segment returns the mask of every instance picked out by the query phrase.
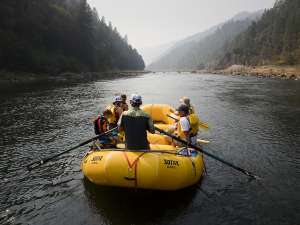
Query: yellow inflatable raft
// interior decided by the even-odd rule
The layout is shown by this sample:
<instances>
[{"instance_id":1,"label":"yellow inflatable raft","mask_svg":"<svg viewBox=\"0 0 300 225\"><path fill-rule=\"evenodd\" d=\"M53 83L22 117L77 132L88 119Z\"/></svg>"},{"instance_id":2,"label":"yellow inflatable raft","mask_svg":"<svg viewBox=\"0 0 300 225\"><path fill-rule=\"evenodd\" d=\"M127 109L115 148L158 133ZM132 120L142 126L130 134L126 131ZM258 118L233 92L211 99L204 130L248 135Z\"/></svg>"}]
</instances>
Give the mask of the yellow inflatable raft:
<instances>
[{"instance_id":1,"label":"yellow inflatable raft","mask_svg":"<svg viewBox=\"0 0 300 225\"><path fill-rule=\"evenodd\" d=\"M204 168L203 155L193 150L181 149L183 150L177 149L169 145L151 145L151 150L139 151L135 151L123 149L108 149L93 151L90 152L83 158L81 167L85 177L93 183L99 185L124 187L129 188L155 189L158 190L177 190L196 184L200 179Z\"/></svg>"},{"instance_id":2,"label":"yellow inflatable raft","mask_svg":"<svg viewBox=\"0 0 300 225\"><path fill-rule=\"evenodd\" d=\"M117 149L102 149L94 147L83 159L81 164L81 168L86 178L97 185L114 186L132 188L152 189L161 190L178 190L192 185L198 182L202 175L204 169L203 154L191 149L177 148L171 145L172 140L165 136L158 134L152 134L148 133L148 139L151 150L145 150L135 151L125 149L125 145L119 144ZM175 110L168 105L158 104L144 105L142 109L148 113L152 118L156 126L164 130L169 130L171 126L175 124L175 121L167 115L177 118L174 114Z\"/></svg>"},{"instance_id":3,"label":"yellow inflatable raft","mask_svg":"<svg viewBox=\"0 0 300 225\"><path fill-rule=\"evenodd\" d=\"M170 117L172 117L176 119L178 119L178 116L175 115L175 109L170 106L166 104L149 104L142 106L141 109L149 114L152 119L154 123L157 127L166 131L173 125L175 124L175 120Z\"/></svg>"},{"instance_id":4,"label":"yellow inflatable raft","mask_svg":"<svg viewBox=\"0 0 300 225\"><path fill-rule=\"evenodd\" d=\"M172 117L178 120L178 116L175 115L175 109L170 106L166 104L148 104L142 106L141 109L149 114L153 121L155 125L155 126L168 132L170 132L174 131L175 127L175 120L170 117ZM172 140L169 137L157 134L153 134L149 133L147 135L149 143L153 144L170 145L172 144Z\"/></svg>"}]
</instances>

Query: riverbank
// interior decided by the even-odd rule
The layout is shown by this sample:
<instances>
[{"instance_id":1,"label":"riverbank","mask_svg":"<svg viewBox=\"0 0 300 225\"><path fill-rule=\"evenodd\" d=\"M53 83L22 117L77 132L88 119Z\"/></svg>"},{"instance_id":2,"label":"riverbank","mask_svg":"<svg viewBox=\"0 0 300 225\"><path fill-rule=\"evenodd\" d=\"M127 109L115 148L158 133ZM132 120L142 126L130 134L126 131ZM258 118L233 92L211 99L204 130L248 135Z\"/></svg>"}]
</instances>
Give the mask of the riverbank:
<instances>
[{"instance_id":1,"label":"riverbank","mask_svg":"<svg viewBox=\"0 0 300 225\"><path fill-rule=\"evenodd\" d=\"M274 77L286 79L296 79L294 80L300 79L300 65L294 66L276 66L272 65L264 66L249 66L237 65L233 65L223 70L205 70L193 71L193 73L210 73L215 74L236 75L246 75L264 77Z\"/></svg>"},{"instance_id":2,"label":"riverbank","mask_svg":"<svg viewBox=\"0 0 300 225\"><path fill-rule=\"evenodd\" d=\"M99 79L105 77L109 78L111 76L113 77L118 76L122 77L123 76L135 76L145 74L150 72L148 71L118 71L96 72L74 73L68 72L54 75L48 74L23 73L17 73L4 71L0 71L0 86L7 85L22 85L34 83L54 82L69 82L86 81Z\"/></svg>"}]
</instances>

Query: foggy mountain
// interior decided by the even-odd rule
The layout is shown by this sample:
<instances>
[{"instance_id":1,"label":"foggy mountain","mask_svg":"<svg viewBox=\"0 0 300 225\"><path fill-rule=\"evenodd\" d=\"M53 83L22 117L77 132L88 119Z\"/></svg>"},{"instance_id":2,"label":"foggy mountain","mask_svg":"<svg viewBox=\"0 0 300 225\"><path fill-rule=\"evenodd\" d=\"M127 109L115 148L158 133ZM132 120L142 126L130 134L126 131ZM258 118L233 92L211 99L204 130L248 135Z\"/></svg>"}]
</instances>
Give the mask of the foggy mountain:
<instances>
[{"instance_id":1,"label":"foggy mountain","mask_svg":"<svg viewBox=\"0 0 300 225\"><path fill-rule=\"evenodd\" d=\"M251 25L252 21L258 20L263 13L263 9L255 12L243 12L239 13L227 21L218 25L212 27L203 32L200 32L177 42L168 50L164 52L162 52L160 57L154 62L147 66L147 69L154 70L191 70L201 68L204 66L207 66L214 57L219 54L218 50L223 47L226 43L230 41L234 38L239 34L247 29Z\"/></svg>"},{"instance_id":2,"label":"foggy mountain","mask_svg":"<svg viewBox=\"0 0 300 225\"><path fill-rule=\"evenodd\" d=\"M159 60L161 58L166 55L174 49L175 49L189 42L194 41L199 41L211 34L216 30L218 26L214 26L202 32L197 33L186 38L181 40L172 42L167 44L155 46L154 47L141 49L140 52L147 66L154 62Z\"/></svg>"},{"instance_id":3,"label":"foggy mountain","mask_svg":"<svg viewBox=\"0 0 300 225\"><path fill-rule=\"evenodd\" d=\"M161 55L162 52L166 52L177 42L171 42L173 43L164 44L156 46L143 48L139 50L140 53L143 57L145 64L148 65L153 62L157 60Z\"/></svg>"}]
</instances>

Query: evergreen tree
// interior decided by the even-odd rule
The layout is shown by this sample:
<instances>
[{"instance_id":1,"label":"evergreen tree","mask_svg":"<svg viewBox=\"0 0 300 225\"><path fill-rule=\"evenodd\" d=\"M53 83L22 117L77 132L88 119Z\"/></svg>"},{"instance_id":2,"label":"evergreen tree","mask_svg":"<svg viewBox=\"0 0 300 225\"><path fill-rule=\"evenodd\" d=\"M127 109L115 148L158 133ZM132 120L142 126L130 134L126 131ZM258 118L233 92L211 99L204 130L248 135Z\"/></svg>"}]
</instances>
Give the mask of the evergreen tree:
<instances>
[{"instance_id":1,"label":"evergreen tree","mask_svg":"<svg viewBox=\"0 0 300 225\"><path fill-rule=\"evenodd\" d=\"M117 31L113 29L112 24L106 25L104 16L100 20L96 9L91 9L86 0L1 0L0 5L0 70L35 72L39 73L43 72L54 73L66 71L99 71L115 69L121 69L140 70L144 69L144 63L142 57L124 41Z\"/></svg>"},{"instance_id":2,"label":"evergreen tree","mask_svg":"<svg viewBox=\"0 0 300 225\"><path fill-rule=\"evenodd\" d=\"M300 0L278 0L272 9L266 10L261 19L257 23L253 23L247 30L232 41L232 43L224 48L224 54L220 58L218 65L221 67L226 67L233 64L256 65L272 64L287 65L300 64Z\"/></svg>"}]
</instances>

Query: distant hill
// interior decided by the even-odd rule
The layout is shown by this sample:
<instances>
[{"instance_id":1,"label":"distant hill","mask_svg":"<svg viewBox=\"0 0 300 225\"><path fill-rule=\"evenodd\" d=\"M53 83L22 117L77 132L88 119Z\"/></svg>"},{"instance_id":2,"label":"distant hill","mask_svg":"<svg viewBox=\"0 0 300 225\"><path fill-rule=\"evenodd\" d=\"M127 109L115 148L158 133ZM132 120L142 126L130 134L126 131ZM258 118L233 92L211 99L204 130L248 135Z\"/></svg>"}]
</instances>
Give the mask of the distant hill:
<instances>
[{"instance_id":1,"label":"distant hill","mask_svg":"<svg viewBox=\"0 0 300 225\"><path fill-rule=\"evenodd\" d=\"M212 27L204 32L198 33L185 39L180 41L173 45L167 52L163 53L161 57L147 67L147 69L154 70L192 70L202 68L208 66L222 53L218 51L227 43L231 41L239 34L247 29L251 25L252 21L258 20L261 16L263 12L262 10L253 13L243 12L238 14L226 22Z\"/></svg>"},{"instance_id":2,"label":"distant hill","mask_svg":"<svg viewBox=\"0 0 300 225\"><path fill-rule=\"evenodd\" d=\"M289 65L300 64L300 0L277 0L273 8L266 11L260 20L252 23L252 25L243 33L238 36L224 48L223 53L220 57L217 66L223 68L234 64L253 65L266 65L270 64L277 65Z\"/></svg>"},{"instance_id":3,"label":"distant hill","mask_svg":"<svg viewBox=\"0 0 300 225\"><path fill-rule=\"evenodd\" d=\"M172 50L177 48L185 44L186 43L193 41L199 41L207 36L211 34L216 30L217 26L208 29L203 32L200 32L190 36L184 39L170 43L149 48L145 48L140 50L141 54L142 54L147 66L153 63L153 62L160 61L158 60L172 51Z\"/></svg>"},{"instance_id":4,"label":"distant hill","mask_svg":"<svg viewBox=\"0 0 300 225\"><path fill-rule=\"evenodd\" d=\"M56 73L68 71L72 72L91 71L120 70L140 70L144 69L144 62L142 58L134 48L128 44L126 37L121 37L116 28L113 27L111 23L106 23L104 17L100 19L96 10L91 8L86 0L0 0L0 70L11 71L41 73Z\"/></svg>"},{"instance_id":5,"label":"distant hill","mask_svg":"<svg viewBox=\"0 0 300 225\"><path fill-rule=\"evenodd\" d=\"M139 50L140 54L142 55L146 65L148 65L155 61L160 57L162 52L166 52L176 43L174 42L170 43L169 43L156 46L143 48Z\"/></svg>"}]
</instances>

